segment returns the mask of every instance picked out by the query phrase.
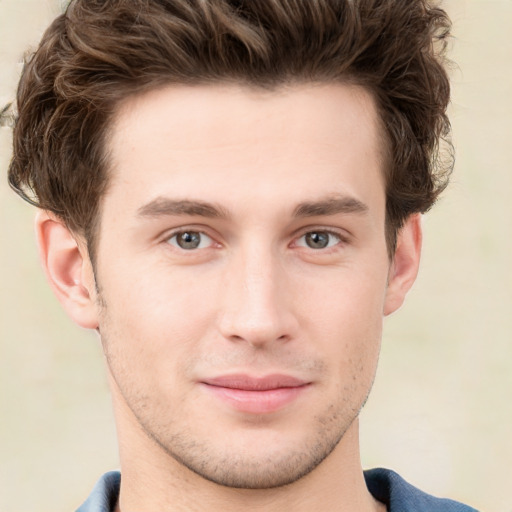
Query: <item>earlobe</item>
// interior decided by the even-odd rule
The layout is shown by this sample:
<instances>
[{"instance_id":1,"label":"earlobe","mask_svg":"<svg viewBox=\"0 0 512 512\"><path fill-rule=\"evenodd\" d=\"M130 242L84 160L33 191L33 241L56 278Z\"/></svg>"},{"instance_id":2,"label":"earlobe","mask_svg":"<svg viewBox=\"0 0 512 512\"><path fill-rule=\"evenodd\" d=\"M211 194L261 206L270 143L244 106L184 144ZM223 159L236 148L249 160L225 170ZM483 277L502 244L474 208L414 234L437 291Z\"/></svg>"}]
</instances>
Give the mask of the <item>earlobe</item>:
<instances>
[{"instance_id":1,"label":"earlobe","mask_svg":"<svg viewBox=\"0 0 512 512\"><path fill-rule=\"evenodd\" d=\"M44 211L39 211L36 217L35 226L40 259L45 273L51 287L59 301L73 321L82 327L94 329L98 327L95 293L94 277L85 244L80 244L63 222L51 213Z\"/></svg>"},{"instance_id":2,"label":"earlobe","mask_svg":"<svg viewBox=\"0 0 512 512\"><path fill-rule=\"evenodd\" d=\"M409 217L398 234L396 251L390 267L384 310L384 315L388 315L400 308L404 301L406 295L412 286L417 276L421 252L422 238L421 215L416 214Z\"/></svg>"}]
</instances>

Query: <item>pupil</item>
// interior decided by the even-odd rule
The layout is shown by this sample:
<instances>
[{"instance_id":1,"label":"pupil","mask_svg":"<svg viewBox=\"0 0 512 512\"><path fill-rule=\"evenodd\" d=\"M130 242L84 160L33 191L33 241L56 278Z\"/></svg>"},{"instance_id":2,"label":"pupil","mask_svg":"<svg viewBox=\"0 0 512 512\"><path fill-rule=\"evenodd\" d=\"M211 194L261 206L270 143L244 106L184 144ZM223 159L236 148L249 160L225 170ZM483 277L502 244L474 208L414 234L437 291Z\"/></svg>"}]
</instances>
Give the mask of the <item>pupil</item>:
<instances>
[{"instance_id":1,"label":"pupil","mask_svg":"<svg viewBox=\"0 0 512 512\"><path fill-rule=\"evenodd\" d=\"M186 232L179 235L177 240L180 247L184 249L193 249L197 248L200 244L200 237L199 233L190 232Z\"/></svg>"},{"instance_id":2,"label":"pupil","mask_svg":"<svg viewBox=\"0 0 512 512\"><path fill-rule=\"evenodd\" d=\"M312 248L319 249L327 247L329 242L329 235L326 233L316 232L306 234L306 241L308 246Z\"/></svg>"}]
</instances>

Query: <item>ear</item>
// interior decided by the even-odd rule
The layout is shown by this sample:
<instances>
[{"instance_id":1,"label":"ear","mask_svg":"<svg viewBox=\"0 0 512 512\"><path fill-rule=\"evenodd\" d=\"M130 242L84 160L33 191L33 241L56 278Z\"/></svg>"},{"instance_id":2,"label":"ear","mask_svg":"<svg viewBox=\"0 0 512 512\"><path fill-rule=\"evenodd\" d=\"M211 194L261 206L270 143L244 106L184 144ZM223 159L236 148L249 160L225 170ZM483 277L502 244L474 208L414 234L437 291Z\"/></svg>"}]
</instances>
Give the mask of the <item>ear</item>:
<instances>
[{"instance_id":1,"label":"ear","mask_svg":"<svg viewBox=\"0 0 512 512\"><path fill-rule=\"evenodd\" d=\"M397 238L397 244L393 260L391 264L388 279L388 284L385 301L384 310L384 315L389 315L398 309L403 303L406 295L412 286L417 276L421 252L422 238L421 215L416 214L409 217L399 232Z\"/></svg>"},{"instance_id":2,"label":"ear","mask_svg":"<svg viewBox=\"0 0 512 512\"><path fill-rule=\"evenodd\" d=\"M96 329L98 325L98 308L96 304L96 292L93 269L88 256L86 244L77 240L62 221L52 214L45 211L41 211L36 215L35 226L40 259L45 273L51 287L64 309L74 322L85 328Z\"/></svg>"}]
</instances>

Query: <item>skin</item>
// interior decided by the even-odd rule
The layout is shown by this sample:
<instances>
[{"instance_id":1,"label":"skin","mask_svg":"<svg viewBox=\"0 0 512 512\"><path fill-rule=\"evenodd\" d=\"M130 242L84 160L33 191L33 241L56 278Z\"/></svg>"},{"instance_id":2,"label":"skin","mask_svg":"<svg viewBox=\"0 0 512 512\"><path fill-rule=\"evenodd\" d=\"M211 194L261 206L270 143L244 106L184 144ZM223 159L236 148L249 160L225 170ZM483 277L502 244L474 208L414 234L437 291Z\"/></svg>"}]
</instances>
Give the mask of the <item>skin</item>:
<instances>
[{"instance_id":1,"label":"skin","mask_svg":"<svg viewBox=\"0 0 512 512\"><path fill-rule=\"evenodd\" d=\"M267 92L236 86L172 86L126 100L119 108L110 133L111 182L102 202L96 274L92 269L83 240L69 232L60 220L42 211L36 222L42 262L52 287L70 316L82 327L98 329L105 352L118 431L123 479L118 509L124 512L154 510L233 510L356 511L386 510L366 490L359 457L358 416L373 383L379 352L383 317L398 309L417 274L421 241L420 217L411 216L399 234L396 253L390 262L385 243L385 201L381 131L372 97L360 87L325 85L298 85ZM294 399L278 409L259 413L240 411L211 393L203 381L230 373L261 377L282 373L307 383ZM201 243L197 248L180 248L185 230ZM312 240L327 242L326 247L311 244Z\"/></svg>"}]
</instances>

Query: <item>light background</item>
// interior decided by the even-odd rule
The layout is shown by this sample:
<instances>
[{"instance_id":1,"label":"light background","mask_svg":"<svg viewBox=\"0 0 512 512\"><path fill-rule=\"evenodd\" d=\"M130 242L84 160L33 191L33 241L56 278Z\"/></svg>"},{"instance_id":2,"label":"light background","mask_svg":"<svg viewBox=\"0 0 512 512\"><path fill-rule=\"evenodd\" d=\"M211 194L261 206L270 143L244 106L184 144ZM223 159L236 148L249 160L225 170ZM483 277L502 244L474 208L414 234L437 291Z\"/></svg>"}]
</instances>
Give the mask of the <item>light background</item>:
<instances>
[{"instance_id":1,"label":"light background","mask_svg":"<svg viewBox=\"0 0 512 512\"><path fill-rule=\"evenodd\" d=\"M455 36L451 56L459 66L453 70L453 96L451 115L458 158L451 187L424 222L426 232L421 274L403 309L386 321L380 368L372 395L362 415L363 465L391 467L425 491L462 500L486 512L512 512L512 159L512 0L446 0L443 4L453 18ZM10 129L0 127L0 259L0 512L72 511L83 501L100 474L118 465L116 441L100 347L95 335L76 328L65 316L45 282L37 260L32 224L34 211L11 192L4 181L10 153ZM23 52L37 42L49 21L59 12L59 0L0 0L0 106L12 99Z\"/></svg>"}]
</instances>

